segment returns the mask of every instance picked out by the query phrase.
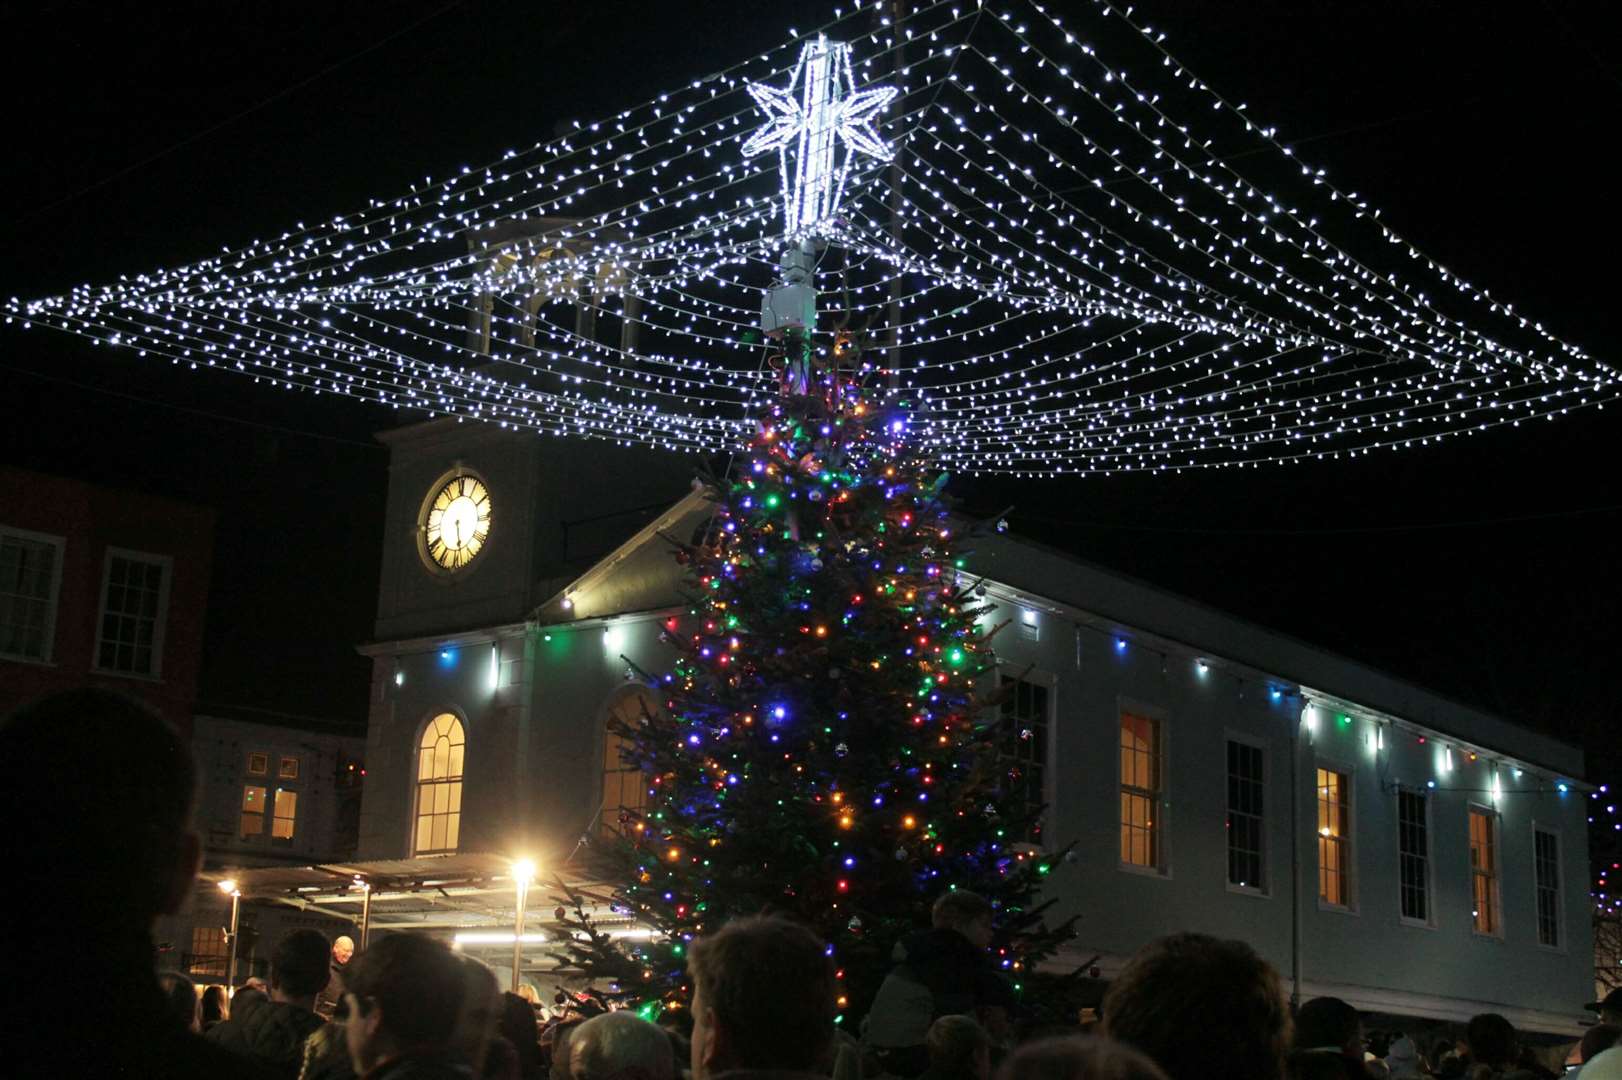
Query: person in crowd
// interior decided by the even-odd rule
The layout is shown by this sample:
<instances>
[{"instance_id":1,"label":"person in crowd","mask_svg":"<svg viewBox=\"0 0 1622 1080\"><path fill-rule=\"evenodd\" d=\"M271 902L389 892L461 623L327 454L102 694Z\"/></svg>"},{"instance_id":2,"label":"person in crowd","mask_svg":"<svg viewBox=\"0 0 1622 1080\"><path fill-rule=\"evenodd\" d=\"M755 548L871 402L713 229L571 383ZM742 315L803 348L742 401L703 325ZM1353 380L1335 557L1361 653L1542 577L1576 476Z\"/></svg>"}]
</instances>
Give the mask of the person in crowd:
<instances>
[{"instance_id":1,"label":"person in crowd","mask_svg":"<svg viewBox=\"0 0 1622 1080\"><path fill-rule=\"evenodd\" d=\"M230 1012L229 1001L225 986L218 984L211 984L204 988L200 996L199 1008L200 1012L200 1030L206 1033L229 1017Z\"/></svg>"},{"instance_id":2,"label":"person in crowd","mask_svg":"<svg viewBox=\"0 0 1622 1080\"><path fill-rule=\"evenodd\" d=\"M1421 1080L1421 1063L1417 1047L1413 1039L1402 1032L1395 1032L1389 1045L1386 1060L1392 1080Z\"/></svg>"},{"instance_id":3,"label":"person in crowd","mask_svg":"<svg viewBox=\"0 0 1622 1080\"><path fill-rule=\"evenodd\" d=\"M1622 1044L1607 1050L1603 1050L1580 1067L1582 1080L1622 1080Z\"/></svg>"},{"instance_id":4,"label":"person in crowd","mask_svg":"<svg viewBox=\"0 0 1622 1080\"><path fill-rule=\"evenodd\" d=\"M247 1015L225 1021L208 1032L206 1037L232 1050L256 1058L279 1075L295 1080L303 1064L305 1040L324 1023L314 1010L316 997L329 980L328 944L321 932L308 928L290 931L277 944L271 956L271 998Z\"/></svg>"},{"instance_id":5,"label":"person in crowd","mask_svg":"<svg viewBox=\"0 0 1622 1080\"><path fill-rule=\"evenodd\" d=\"M1576 1072L1568 1073L1568 1077L1577 1075L1590 1060L1622 1041L1622 1026L1606 1023L1599 1023L1588 1029L1584 1034L1577 1048L1578 1054L1579 1068Z\"/></svg>"},{"instance_id":6,"label":"person in crowd","mask_svg":"<svg viewBox=\"0 0 1622 1080\"><path fill-rule=\"evenodd\" d=\"M1318 997L1301 1004L1294 1021L1294 1047L1291 1070L1299 1080L1360 1080L1368 1075L1364 1067L1363 1030L1361 1019L1356 1009L1341 999L1333 997Z\"/></svg>"},{"instance_id":7,"label":"person in crowd","mask_svg":"<svg viewBox=\"0 0 1622 1080\"><path fill-rule=\"evenodd\" d=\"M1103 1000L1103 1032L1107 1037L1126 1043L1147 1055L1173 1080L1279 1080L1283 1075L1292 1026L1278 973L1247 944L1196 933L1179 933L1155 940L1139 951L1111 985Z\"/></svg>"},{"instance_id":8,"label":"person in crowd","mask_svg":"<svg viewBox=\"0 0 1622 1080\"><path fill-rule=\"evenodd\" d=\"M343 995L343 974L354 953L355 947L354 940L346 935L340 935L332 942L330 964L330 977L328 983L317 996L315 1011L325 1019L330 1020L334 1018L337 1006Z\"/></svg>"},{"instance_id":9,"label":"person in crowd","mask_svg":"<svg viewBox=\"0 0 1622 1080\"><path fill-rule=\"evenodd\" d=\"M1101 1037L1086 1035L1070 1035L1040 1038L1019 1046L997 1071L997 1080L1167 1080L1165 1073L1149 1058L1127 1046Z\"/></svg>"},{"instance_id":10,"label":"person in crowd","mask_svg":"<svg viewBox=\"0 0 1622 1080\"><path fill-rule=\"evenodd\" d=\"M270 987L268 982L264 978L257 976L250 976L244 980L242 989L253 989L263 994L267 1000L270 995Z\"/></svg>"},{"instance_id":11,"label":"person in crowd","mask_svg":"<svg viewBox=\"0 0 1622 1080\"><path fill-rule=\"evenodd\" d=\"M732 1069L825 1074L831 1066L836 992L832 965L824 946L809 930L780 916L759 916L734 920L716 932L695 941L688 950L688 973L693 983L691 1057L692 1080L706 1080Z\"/></svg>"},{"instance_id":12,"label":"person in crowd","mask_svg":"<svg viewBox=\"0 0 1622 1080\"><path fill-rule=\"evenodd\" d=\"M345 974L347 1016L345 1031L354 1072L371 1080L470 1080L473 1070L457 1055L452 1042L461 1012L468 979L462 961L441 942L415 934L392 934L376 940L352 960Z\"/></svg>"},{"instance_id":13,"label":"person in crowd","mask_svg":"<svg viewBox=\"0 0 1622 1080\"><path fill-rule=\"evenodd\" d=\"M52 917L74 928L74 954L94 958L99 979L94 1029L69 1040L41 1036L61 1029L63 1018L58 996L39 993L36 979L2 979L0 1057L7 1075L196 1078L261 1077L262 1070L209 1043L174 1020L154 970L153 924L158 916L175 912L194 890L201 845L191 825L196 771L189 747L168 722L128 697L101 689L79 689L40 698L0 721L0 759L17 765L0 788L0 812L8 822L28 822L25 841L7 844L5 904L0 923L14 930L38 924L38 897L52 896ZM55 970L62 962L58 935L14 933L8 937L6 959L10 972Z\"/></svg>"},{"instance_id":14,"label":"person in crowd","mask_svg":"<svg viewBox=\"0 0 1622 1080\"><path fill-rule=\"evenodd\" d=\"M583 1019L576 1018L572 1019L566 1015L549 1027L542 1037L543 1054L548 1057L548 1080L570 1080L570 1045L575 1031L584 1023Z\"/></svg>"},{"instance_id":15,"label":"person in crowd","mask_svg":"<svg viewBox=\"0 0 1622 1080\"><path fill-rule=\"evenodd\" d=\"M1614 1025L1622 1027L1622 987L1617 987L1612 989L1600 1000L1588 1003L1584 1008L1596 1012L1600 1023Z\"/></svg>"},{"instance_id":16,"label":"person in crowd","mask_svg":"<svg viewBox=\"0 0 1622 1080\"><path fill-rule=\"evenodd\" d=\"M159 976L159 982L172 1015L190 1032L198 1032L200 1028L200 1000L196 985L186 976L177 972L165 972Z\"/></svg>"},{"instance_id":17,"label":"person in crowd","mask_svg":"<svg viewBox=\"0 0 1622 1080\"><path fill-rule=\"evenodd\" d=\"M674 1080L676 1073L669 1039L659 1027L627 1011L617 1011L596 1016L581 1023L568 1040L570 1080Z\"/></svg>"},{"instance_id":18,"label":"person in crowd","mask_svg":"<svg viewBox=\"0 0 1622 1080\"><path fill-rule=\"evenodd\" d=\"M1472 1017L1466 1028L1466 1041L1469 1051L1469 1061L1466 1074L1470 1080L1536 1080L1536 1074L1518 1067L1519 1048L1517 1034L1508 1020L1499 1014L1485 1013Z\"/></svg>"},{"instance_id":19,"label":"person in crowd","mask_svg":"<svg viewBox=\"0 0 1622 1080\"><path fill-rule=\"evenodd\" d=\"M245 985L239 988L232 997L229 1005L231 1018L245 1023L251 1012L269 1001L269 992Z\"/></svg>"},{"instance_id":20,"label":"person in crowd","mask_svg":"<svg viewBox=\"0 0 1622 1080\"><path fill-rule=\"evenodd\" d=\"M357 1080L348 1051L345 1021L335 1019L325 1023L305 1040L303 1058L297 1080Z\"/></svg>"},{"instance_id":21,"label":"person in crowd","mask_svg":"<svg viewBox=\"0 0 1622 1080\"><path fill-rule=\"evenodd\" d=\"M463 1001L452 1043L463 1059L471 1064L475 1076L493 1080L516 1080L518 1069L516 1050L497 1032L502 1013L501 992L495 974L485 963L470 956L462 956L465 981Z\"/></svg>"},{"instance_id":22,"label":"person in crowd","mask_svg":"<svg viewBox=\"0 0 1622 1080\"><path fill-rule=\"evenodd\" d=\"M864 1026L863 1041L888 1073L904 1077L918 1077L930 1064L925 1039L932 1021L943 1015L972 1015L998 1033L1004 1032L1015 1002L1011 986L996 972L986 951L993 937L993 907L985 898L965 890L950 890L938 898L931 909L931 928L910 934L897 944L892 958L897 962L880 987Z\"/></svg>"},{"instance_id":23,"label":"person in crowd","mask_svg":"<svg viewBox=\"0 0 1622 1080\"><path fill-rule=\"evenodd\" d=\"M536 1017L533 1007L521 994L508 991L502 994L501 1011L497 1032L512 1045L516 1053L519 1073L523 1080L539 1080L542 1073L542 1062ZM522 983L520 990L527 988Z\"/></svg>"},{"instance_id":24,"label":"person in crowd","mask_svg":"<svg viewBox=\"0 0 1622 1080\"><path fill-rule=\"evenodd\" d=\"M991 1040L984 1028L973 1017L957 1014L950 1014L936 1019L929 1028L925 1042L930 1064L922 1075L925 1080L991 1080Z\"/></svg>"}]
</instances>

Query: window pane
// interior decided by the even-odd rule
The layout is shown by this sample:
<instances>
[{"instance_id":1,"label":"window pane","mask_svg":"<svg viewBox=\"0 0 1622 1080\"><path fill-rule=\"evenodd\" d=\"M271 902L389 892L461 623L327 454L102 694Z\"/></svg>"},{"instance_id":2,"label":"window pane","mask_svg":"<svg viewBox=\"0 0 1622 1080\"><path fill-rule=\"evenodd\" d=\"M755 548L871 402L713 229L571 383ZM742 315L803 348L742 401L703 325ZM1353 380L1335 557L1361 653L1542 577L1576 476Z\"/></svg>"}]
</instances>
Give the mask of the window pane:
<instances>
[{"instance_id":1,"label":"window pane","mask_svg":"<svg viewBox=\"0 0 1622 1080\"><path fill-rule=\"evenodd\" d=\"M163 564L149 560L114 555L109 557L103 596L103 615L97 652L99 668L131 674L150 675L157 672L156 644L164 569Z\"/></svg>"},{"instance_id":2,"label":"window pane","mask_svg":"<svg viewBox=\"0 0 1622 1080\"><path fill-rule=\"evenodd\" d=\"M1349 828L1349 786L1346 774L1330 769L1318 768L1316 772L1317 812L1319 868L1319 897L1323 903L1350 907L1351 888L1350 877L1351 866Z\"/></svg>"},{"instance_id":3,"label":"window pane","mask_svg":"<svg viewBox=\"0 0 1622 1080\"><path fill-rule=\"evenodd\" d=\"M1497 830L1497 815L1485 809L1472 807L1469 812L1469 828L1472 889L1472 917L1475 930L1480 933L1498 935L1501 931L1501 917L1499 907L1499 888L1496 852Z\"/></svg>"},{"instance_id":4,"label":"window pane","mask_svg":"<svg viewBox=\"0 0 1622 1080\"><path fill-rule=\"evenodd\" d=\"M258 836L263 832L263 826L266 809L266 789L261 786L244 786L241 808L240 833L243 838Z\"/></svg>"},{"instance_id":5,"label":"window pane","mask_svg":"<svg viewBox=\"0 0 1622 1080\"><path fill-rule=\"evenodd\" d=\"M57 553L55 544L9 535L0 535L0 652L29 659L48 659L49 643L46 632Z\"/></svg>"},{"instance_id":6,"label":"window pane","mask_svg":"<svg viewBox=\"0 0 1622 1080\"><path fill-rule=\"evenodd\" d=\"M297 792L278 789L275 794L274 813L272 835L274 839L291 840L294 835L296 818Z\"/></svg>"},{"instance_id":7,"label":"window pane","mask_svg":"<svg viewBox=\"0 0 1622 1080\"><path fill-rule=\"evenodd\" d=\"M282 779L297 779L299 774L299 763L297 757L284 757L280 761L278 777Z\"/></svg>"},{"instance_id":8,"label":"window pane","mask_svg":"<svg viewBox=\"0 0 1622 1080\"><path fill-rule=\"evenodd\" d=\"M1401 913L1404 918L1425 922L1429 920L1428 892L1429 888L1427 797L1419 792L1398 791L1398 835Z\"/></svg>"},{"instance_id":9,"label":"window pane","mask_svg":"<svg viewBox=\"0 0 1622 1080\"><path fill-rule=\"evenodd\" d=\"M1159 722L1154 719L1124 712L1120 718L1122 862L1129 865L1160 868L1160 825L1157 812L1163 796L1160 784Z\"/></svg>"},{"instance_id":10,"label":"window pane","mask_svg":"<svg viewBox=\"0 0 1622 1080\"><path fill-rule=\"evenodd\" d=\"M1264 887L1264 816L1263 752L1259 747L1231 740L1227 744L1228 774L1228 811L1226 820L1228 851L1229 883L1243 887L1260 889Z\"/></svg>"}]
</instances>

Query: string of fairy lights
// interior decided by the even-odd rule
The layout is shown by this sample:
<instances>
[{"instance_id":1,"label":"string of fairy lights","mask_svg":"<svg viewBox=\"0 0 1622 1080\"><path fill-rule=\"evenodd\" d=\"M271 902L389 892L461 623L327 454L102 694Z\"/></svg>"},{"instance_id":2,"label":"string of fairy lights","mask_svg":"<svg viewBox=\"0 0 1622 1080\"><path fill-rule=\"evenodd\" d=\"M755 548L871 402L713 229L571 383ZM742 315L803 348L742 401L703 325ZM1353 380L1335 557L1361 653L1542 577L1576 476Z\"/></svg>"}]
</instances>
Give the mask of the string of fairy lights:
<instances>
[{"instance_id":1,"label":"string of fairy lights","mask_svg":"<svg viewBox=\"0 0 1622 1080\"><path fill-rule=\"evenodd\" d=\"M1175 60L1160 32L1107 0L1064 10L1033 0L919 0L898 20L888 4L840 5L827 21L760 55L542 143L342 214L186 264L5 306L8 323L57 329L193 368L233 371L280 390L340 394L414 412L689 451L736 450L777 388L760 330L761 293L780 281L789 159L743 149L787 145L795 85L812 41L844 42L860 117L843 115L841 137L865 149L840 167L831 218L815 231L820 349L852 354L867 379L892 381L914 410L914 435L955 471L1033 475L1249 467L1399 449L1608 405L1622 390L1618 371L1415 248L1366 197L1300 157L1285 137Z\"/></svg>"}]
</instances>

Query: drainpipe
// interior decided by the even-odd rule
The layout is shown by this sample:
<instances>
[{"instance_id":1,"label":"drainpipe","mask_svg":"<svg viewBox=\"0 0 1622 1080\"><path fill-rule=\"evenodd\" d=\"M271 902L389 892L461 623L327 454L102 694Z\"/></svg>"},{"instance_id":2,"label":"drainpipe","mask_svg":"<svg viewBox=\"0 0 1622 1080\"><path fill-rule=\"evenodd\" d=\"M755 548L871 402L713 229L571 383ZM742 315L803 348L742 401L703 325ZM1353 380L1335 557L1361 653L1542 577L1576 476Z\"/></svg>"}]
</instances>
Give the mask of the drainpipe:
<instances>
[{"instance_id":1,"label":"drainpipe","mask_svg":"<svg viewBox=\"0 0 1622 1080\"><path fill-rule=\"evenodd\" d=\"M1301 735L1305 711L1310 706L1305 696L1298 693L1298 705L1291 734L1291 924L1291 1000L1292 1012L1300 1007L1301 999L1301 941L1302 903L1300 846L1301 800Z\"/></svg>"}]
</instances>

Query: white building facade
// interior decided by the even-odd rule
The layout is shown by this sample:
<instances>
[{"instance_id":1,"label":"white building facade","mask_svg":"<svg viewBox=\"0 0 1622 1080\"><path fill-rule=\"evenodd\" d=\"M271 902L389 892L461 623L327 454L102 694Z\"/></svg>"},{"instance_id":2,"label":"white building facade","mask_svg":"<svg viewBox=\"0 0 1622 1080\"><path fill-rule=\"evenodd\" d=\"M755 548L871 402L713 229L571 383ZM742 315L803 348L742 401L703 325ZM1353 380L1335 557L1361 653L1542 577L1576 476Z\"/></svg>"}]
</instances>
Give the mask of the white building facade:
<instances>
[{"instance_id":1,"label":"white building facade","mask_svg":"<svg viewBox=\"0 0 1622 1080\"><path fill-rule=\"evenodd\" d=\"M1495 1010L1527 1032L1578 1033L1591 983L1582 751L1301 643L1006 535L990 538L970 557L970 572L985 579L1004 677L1022 680L1001 708L1003 750L1046 810L1042 846L1076 845L1052 876L1060 916L1081 915L1069 960L1095 961L1106 978L1148 940L1187 929L1247 940L1276 966L1300 1000L1332 993L1371 1013L1443 1022ZM661 672L672 659L658 640L664 621L680 608L681 577L667 537L688 538L708 520L708 503L682 491L679 462L655 455L439 421L385 436L394 455L377 638L362 648L375 662L359 858L385 861L477 852L534 854L555 868L588 846L625 794L607 718L646 695L636 671ZM425 540L436 493L457 476L476 477L490 504L483 550L463 569L446 572ZM598 531L577 551L559 545L563 522ZM664 511L629 515L664 492Z\"/></svg>"}]
</instances>

